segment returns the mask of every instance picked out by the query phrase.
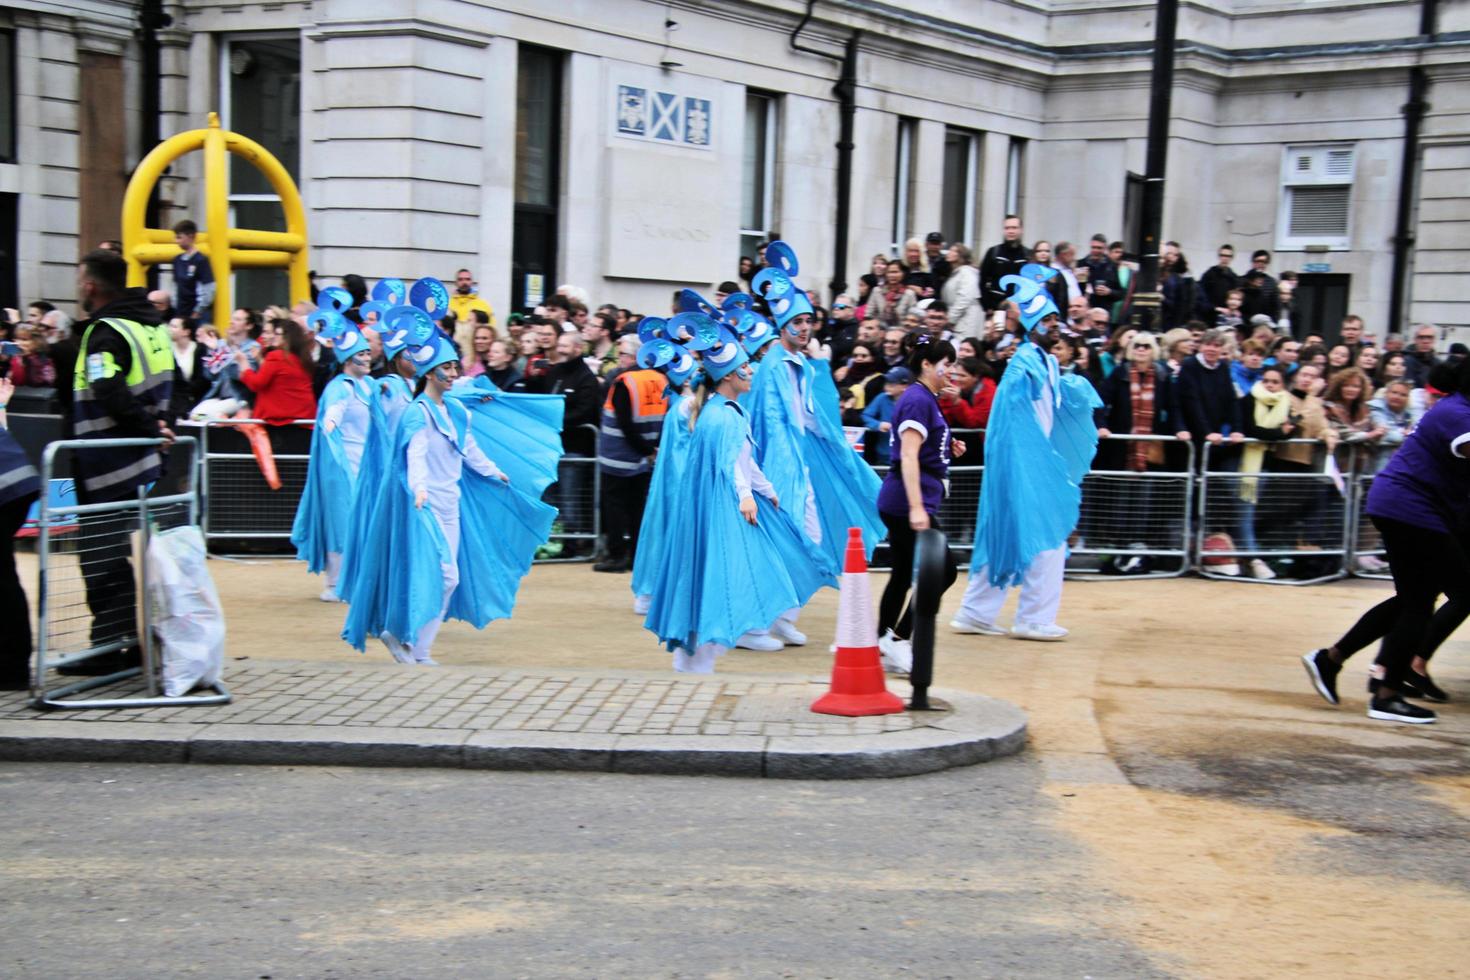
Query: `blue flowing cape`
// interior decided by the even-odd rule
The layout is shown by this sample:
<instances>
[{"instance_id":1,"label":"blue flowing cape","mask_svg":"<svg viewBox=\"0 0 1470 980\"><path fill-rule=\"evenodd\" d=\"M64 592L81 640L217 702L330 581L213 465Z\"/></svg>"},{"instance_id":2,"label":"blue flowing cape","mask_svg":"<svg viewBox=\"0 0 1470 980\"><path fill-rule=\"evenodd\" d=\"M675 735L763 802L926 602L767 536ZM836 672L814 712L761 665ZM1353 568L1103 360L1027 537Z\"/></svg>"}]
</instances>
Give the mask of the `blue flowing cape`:
<instances>
[{"instance_id":1,"label":"blue flowing cape","mask_svg":"<svg viewBox=\"0 0 1470 980\"><path fill-rule=\"evenodd\" d=\"M347 545L358 483L352 479L340 428L328 434L321 425L330 406L355 396L372 405L364 389L349 376L340 374L327 384L320 399L311 440L307 479L294 521L290 539L297 549L297 558L305 560L311 573L318 573L326 568L328 553L343 553ZM370 430L369 445L374 436Z\"/></svg>"},{"instance_id":2,"label":"blue flowing cape","mask_svg":"<svg viewBox=\"0 0 1470 980\"><path fill-rule=\"evenodd\" d=\"M661 565L668 561L678 561L680 556L676 541L669 536L670 526L676 514L683 506L684 486L683 482L692 436L688 421L688 409L693 401L693 395L676 395L669 389L673 401L664 419L648 496L640 529L632 574L631 586L634 596L651 595L653 582Z\"/></svg>"},{"instance_id":3,"label":"blue flowing cape","mask_svg":"<svg viewBox=\"0 0 1470 980\"><path fill-rule=\"evenodd\" d=\"M560 451L561 396L518 396L467 385L452 390L442 413L422 395L403 412L372 508L373 539L361 549L348 599L351 604L341 636L355 648L364 650L366 639L386 630L407 645L439 612L443 600L441 564L448 564L448 544L430 507L416 508L407 479L407 448L414 435L429 426L448 434L463 453L471 430L482 450L511 478L509 484L463 467L460 480L460 544L458 555L459 584L451 596L447 618L464 620L478 628L511 615L520 581L530 569L535 550L548 538L556 510L538 498L553 478ZM517 455L514 446L539 436L553 445L528 446L526 455Z\"/></svg>"},{"instance_id":4,"label":"blue flowing cape","mask_svg":"<svg viewBox=\"0 0 1470 980\"><path fill-rule=\"evenodd\" d=\"M678 515L669 524L668 548L680 548L681 561L662 560L649 590L653 596L644 625L670 650L681 646L692 653L700 643L716 643L730 648L747 631L767 628L781 613L804 604L820 587L836 584L836 565L805 535L786 509L775 509L765 497L755 494L758 510L757 525L751 525L739 514L739 495L734 478L738 454L751 436L745 414L730 400L714 394L700 412L688 452Z\"/></svg>"},{"instance_id":5,"label":"blue flowing cape","mask_svg":"<svg viewBox=\"0 0 1470 980\"><path fill-rule=\"evenodd\" d=\"M807 410L818 426L814 433L797 427L790 411L797 395L795 383L783 350L774 350L762 361L748 397L749 413L760 465L773 485L782 508L793 515L798 525L804 527L803 515L808 489L813 492L822 533L820 546L837 569L843 566L848 528L859 527L862 532L868 558L887 532L876 507L881 480L847 441L840 419L840 399L826 361L799 357L808 393Z\"/></svg>"},{"instance_id":6,"label":"blue flowing cape","mask_svg":"<svg viewBox=\"0 0 1470 980\"><path fill-rule=\"evenodd\" d=\"M1055 391L1052 386L1051 357L1027 340L1013 356L996 391L985 439L985 461L971 566L972 573L988 567L990 584L1002 588L1019 583L1036 554L1063 546L1077 523L1081 500L1081 484L1095 452L1098 437L1092 413L1102 402L1090 384L1081 376L1061 374ZM1033 403L1046 396L1054 399L1054 423L1049 438L1043 431Z\"/></svg>"}]
</instances>

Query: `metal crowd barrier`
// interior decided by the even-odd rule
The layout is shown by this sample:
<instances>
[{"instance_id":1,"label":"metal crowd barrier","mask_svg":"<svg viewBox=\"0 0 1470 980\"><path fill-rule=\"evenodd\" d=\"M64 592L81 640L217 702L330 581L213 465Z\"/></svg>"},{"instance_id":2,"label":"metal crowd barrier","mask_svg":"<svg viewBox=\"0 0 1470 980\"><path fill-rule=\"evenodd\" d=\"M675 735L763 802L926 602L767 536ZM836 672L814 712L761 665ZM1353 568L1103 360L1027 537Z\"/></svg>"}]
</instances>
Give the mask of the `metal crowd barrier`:
<instances>
[{"instance_id":1,"label":"metal crowd barrier","mask_svg":"<svg viewBox=\"0 0 1470 980\"><path fill-rule=\"evenodd\" d=\"M38 625L31 693L34 706L48 708L113 708L227 703L231 695L219 684L212 693L169 698L159 694L160 661L152 633L153 612L148 597L147 549L154 530L198 525L199 503L190 479L181 490L171 493L162 483L140 490L135 498L101 503L67 503L59 510L48 497L40 502L37 544L38 568ZM45 448L41 465L42 486L49 486L54 473L72 463L68 455L106 448L162 447L162 439L57 440ZM51 676L51 670L94 657L117 654L135 647L140 649L141 665L71 682ZM197 442L191 437L179 437L169 454L187 453L185 474L197 463ZM75 695L101 688L112 688L101 697L70 699ZM142 676L143 691L123 682Z\"/></svg>"},{"instance_id":2,"label":"metal crowd barrier","mask_svg":"<svg viewBox=\"0 0 1470 980\"><path fill-rule=\"evenodd\" d=\"M1067 577L1079 579L1130 579L1179 577L1189 571L1193 538L1192 520L1194 444L1170 436L1115 434L1099 444L1100 448L1117 446L1126 457L1129 443L1161 447L1162 461L1141 472L1128 469L1093 469L1084 477L1079 521L1070 549Z\"/></svg>"},{"instance_id":3,"label":"metal crowd barrier","mask_svg":"<svg viewBox=\"0 0 1470 980\"><path fill-rule=\"evenodd\" d=\"M1352 523L1350 501L1351 471L1338 480L1324 467L1332 463L1324 444L1317 440L1295 439L1261 443L1251 439L1238 444L1206 445L1199 476L1199 516L1196 545L1200 573L1203 577L1291 585L1316 584L1345 576ZM1275 447L1292 444L1313 446L1313 468L1303 472L1239 472L1240 455L1248 445L1266 446L1265 465ZM1258 578L1253 572L1253 560L1264 561L1272 576Z\"/></svg>"},{"instance_id":4,"label":"metal crowd barrier","mask_svg":"<svg viewBox=\"0 0 1470 980\"><path fill-rule=\"evenodd\" d=\"M1391 580L1392 576L1385 557L1386 553L1379 533L1366 513L1367 498L1374 478L1372 473L1361 473L1354 476L1352 482L1352 526L1350 534L1351 548L1348 563L1349 572L1358 577L1381 580Z\"/></svg>"},{"instance_id":5,"label":"metal crowd barrier","mask_svg":"<svg viewBox=\"0 0 1470 980\"><path fill-rule=\"evenodd\" d=\"M309 437L314 419L295 420L288 426L270 426L258 419L211 419L200 422L200 492L204 502L202 531L207 547L213 541L288 541L305 483L309 461ZM275 463L282 486L274 491L267 483L246 437L237 430L247 424L262 425L271 439ZM305 446L290 446L288 432Z\"/></svg>"},{"instance_id":6,"label":"metal crowd barrier","mask_svg":"<svg viewBox=\"0 0 1470 980\"><path fill-rule=\"evenodd\" d=\"M593 453L589 456L563 455L558 467L558 481L547 488L542 499L559 510L549 541L537 551L536 563L558 563L594 560L602 526L601 503L601 471L597 463L597 451L600 429L599 425L585 424L578 428L589 430L593 439Z\"/></svg>"}]
</instances>

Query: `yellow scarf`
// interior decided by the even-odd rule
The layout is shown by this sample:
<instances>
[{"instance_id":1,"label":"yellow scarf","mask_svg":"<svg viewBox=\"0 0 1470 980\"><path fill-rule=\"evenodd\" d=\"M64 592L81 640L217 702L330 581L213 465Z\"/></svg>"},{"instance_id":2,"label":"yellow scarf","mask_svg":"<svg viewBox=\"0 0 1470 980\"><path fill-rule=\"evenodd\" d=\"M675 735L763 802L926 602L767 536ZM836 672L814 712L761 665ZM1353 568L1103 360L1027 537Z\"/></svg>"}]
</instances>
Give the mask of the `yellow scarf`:
<instances>
[{"instance_id":1,"label":"yellow scarf","mask_svg":"<svg viewBox=\"0 0 1470 980\"><path fill-rule=\"evenodd\" d=\"M1289 420L1291 400L1289 391L1284 389L1274 392L1265 388L1262 382L1258 381L1252 386L1250 393L1253 401L1253 420L1256 427L1266 429L1278 429ZM1257 473L1261 471L1263 458L1268 447L1260 442L1255 442L1244 447L1240 473ZM1253 478L1241 479L1239 498L1243 501L1253 504L1257 502L1258 480Z\"/></svg>"}]
</instances>

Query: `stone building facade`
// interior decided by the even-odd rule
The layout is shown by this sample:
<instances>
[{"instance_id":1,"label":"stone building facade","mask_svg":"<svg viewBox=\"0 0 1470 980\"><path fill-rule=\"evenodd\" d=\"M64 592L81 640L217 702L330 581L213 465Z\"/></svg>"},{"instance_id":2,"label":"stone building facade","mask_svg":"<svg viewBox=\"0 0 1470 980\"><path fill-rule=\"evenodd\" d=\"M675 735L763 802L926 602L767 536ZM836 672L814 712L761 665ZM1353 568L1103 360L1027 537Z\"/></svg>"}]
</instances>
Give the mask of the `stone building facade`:
<instances>
[{"instance_id":1,"label":"stone building facade","mask_svg":"<svg viewBox=\"0 0 1470 980\"><path fill-rule=\"evenodd\" d=\"M997 239L1006 212L1022 214L1027 237L1084 242L1096 231L1120 238L1135 224L1144 153L1154 4L1135 0L816 0L794 47L805 0L510 0L454 3L443 0L192 0L161 4L173 23L159 33L161 134L203 126L208 111L273 150L294 173L308 208L313 266L320 274L448 278L467 265L498 312L571 282L596 299L656 313L674 288L734 279L739 257L774 230L800 249L804 285L820 289L866 272L872 256L934 229L980 250ZM1389 316L1411 70L1425 73L1427 106L1412 163L1404 319L1470 331L1470 2L1438 2L1432 34L1420 34L1424 0L1182 0L1180 11L1164 231L1203 272L1220 242L1275 252L1272 270L1302 273L1301 325L1329 326L1350 309L1380 333ZM70 303L75 255L116 231L122 184L142 154L142 62L132 2L27 0L0 5L0 36L10 88L0 108L0 180L0 295ZM843 276L835 273L839 58L858 30L851 205ZM280 216L266 186L237 164L231 190L237 226L274 229ZM184 159L161 185L162 222L200 215L198 159ZM249 271L236 286L245 302L280 298L285 277Z\"/></svg>"}]
</instances>

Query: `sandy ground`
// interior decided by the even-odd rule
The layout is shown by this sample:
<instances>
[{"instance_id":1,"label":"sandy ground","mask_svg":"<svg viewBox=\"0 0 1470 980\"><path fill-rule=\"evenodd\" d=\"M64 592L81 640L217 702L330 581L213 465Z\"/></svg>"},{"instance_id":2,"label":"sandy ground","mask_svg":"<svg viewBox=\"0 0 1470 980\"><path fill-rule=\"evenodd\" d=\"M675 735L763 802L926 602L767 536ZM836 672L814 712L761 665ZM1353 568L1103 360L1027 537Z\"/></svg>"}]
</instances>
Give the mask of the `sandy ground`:
<instances>
[{"instance_id":1,"label":"sandy ground","mask_svg":"<svg viewBox=\"0 0 1470 980\"><path fill-rule=\"evenodd\" d=\"M1309 690L1297 656L1336 637L1360 611L1389 592L1385 583L1354 581L1305 588L1184 580L1067 583L1060 622L1074 632L1065 644L1043 644L951 634L945 627L959 599L963 578L946 598L941 614L935 684L1009 698L1031 715L1031 753L1043 766L1049 822L1087 858L1069 871L1117 901L1095 911L1096 923L1190 976L1346 976L1406 968L1421 976L1451 976L1463 969L1470 893L1470 631L1451 639L1435 662L1435 678L1456 697L1435 726L1394 726L1365 719L1362 680L1372 654L1361 654L1341 679L1346 704L1333 710ZM584 565L537 566L524 585L514 618L478 633L459 623L445 626L434 654L444 663L667 670L668 659L631 611L627 576L598 575ZM294 561L213 561L210 566L228 612L231 658L350 659L360 656L337 639L344 609L316 599L321 584ZM720 672L827 672L838 597L829 590L815 599L801 618L812 644L775 655L735 651L720 661ZM370 659L387 660L381 647L369 647ZM875 599L884 576L872 576Z\"/></svg>"}]
</instances>

